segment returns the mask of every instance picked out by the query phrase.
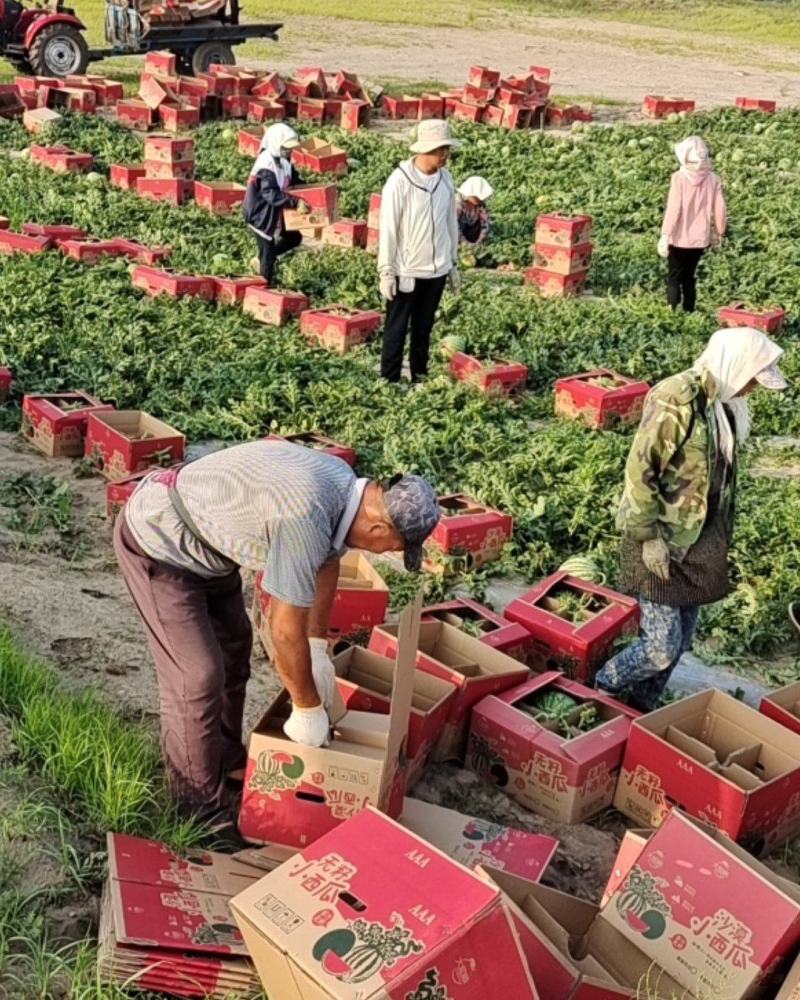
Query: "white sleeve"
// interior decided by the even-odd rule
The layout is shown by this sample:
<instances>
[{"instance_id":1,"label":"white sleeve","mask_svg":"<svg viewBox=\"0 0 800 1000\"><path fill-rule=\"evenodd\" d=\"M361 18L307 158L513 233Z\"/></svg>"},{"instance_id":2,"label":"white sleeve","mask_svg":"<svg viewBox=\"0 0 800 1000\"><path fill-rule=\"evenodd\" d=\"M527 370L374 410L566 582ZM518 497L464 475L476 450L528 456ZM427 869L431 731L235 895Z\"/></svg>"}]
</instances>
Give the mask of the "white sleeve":
<instances>
[{"instance_id":1,"label":"white sleeve","mask_svg":"<svg viewBox=\"0 0 800 1000\"><path fill-rule=\"evenodd\" d=\"M403 208L398 172L396 170L389 178L383 188L380 211L379 238L378 271L382 274L388 273L395 276L398 241L398 234Z\"/></svg>"},{"instance_id":2,"label":"white sleeve","mask_svg":"<svg viewBox=\"0 0 800 1000\"><path fill-rule=\"evenodd\" d=\"M448 173L447 180L450 193L450 206L448 218L448 226L450 238L450 255L453 267L457 267L458 263L459 243L459 233L457 203L452 176Z\"/></svg>"}]
</instances>

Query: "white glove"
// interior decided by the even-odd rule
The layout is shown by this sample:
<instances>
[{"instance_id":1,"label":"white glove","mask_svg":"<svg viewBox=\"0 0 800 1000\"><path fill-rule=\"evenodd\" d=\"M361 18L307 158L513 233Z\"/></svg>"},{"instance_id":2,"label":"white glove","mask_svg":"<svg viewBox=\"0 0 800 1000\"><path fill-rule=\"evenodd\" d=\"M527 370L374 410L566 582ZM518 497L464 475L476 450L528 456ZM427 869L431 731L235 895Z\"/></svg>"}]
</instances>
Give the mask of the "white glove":
<instances>
[{"instance_id":1,"label":"white glove","mask_svg":"<svg viewBox=\"0 0 800 1000\"><path fill-rule=\"evenodd\" d=\"M669 238L667 235L663 235L658 239L657 250L659 256L666 259L668 257L669 249Z\"/></svg>"},{"instance_id":2,"label":"white glove","mask_svg":"<svg viewBox=\"0 0 800 1000\"><path fill-rule=\"evenodd\" d=\"M663 581L668 581L670 570L670 553L666 544L661 537L644 541L642 548L642 559L647 570Z\"/></svg>"},{"instance_id":3,"label":"white glove","mask_svg":"<svg viewBox=\"0 0 800 1000\"><path fill-rule=\"evenodd\" d=\"M713 230L711 234L710 241L710 245L712 250L717 250L721 249L722 244L723 240L723 236L719 234L716 230Z\"/></svg>"},{"instance_id":4,"label":"white glove","mask_svg":"<svg viewBox=\"0 0 800 1000\"><path fill-rule=\"evenodd\" d=\"M395 276L391 274L385 274L380 277L380 296L387 301L393 301L397 290L397 281Z\"/></svg>"},{"instance_id":5,"label":"white glove","mask_svg":"<svg viewBox=\"0 0 800 1000\"><path fill-rule=\"evenodd\" d=\"M461 286L461 277L457 267L453 267L448 276L448 283L450 290L454 295L459 293Z\"/></svg>"},{"instance_id":6,"label":"white glove","mask_svg":"<svg viewBox=\"0 0 800 1000\"><path fill-rule=\"evenodd\" d=\"M294 742L313 747L320 747L329 745L330 722L327 712L322 705L309 709L297 707L293 705L291 715L284 725L283 730L286 736Z\"/></svg>"},{"instance_id":7,"label":"white glove","mask_svg":"<svg viewBox=\"0 0 800 1000\"><path fill-rule=\"evenodd\" d=\"M337 685L334 666L328 654L328 647L327 640L323 638L309 638L313 679L323 707L331 718L333 714L334 700Z\"/></svg>"}]
</instances>

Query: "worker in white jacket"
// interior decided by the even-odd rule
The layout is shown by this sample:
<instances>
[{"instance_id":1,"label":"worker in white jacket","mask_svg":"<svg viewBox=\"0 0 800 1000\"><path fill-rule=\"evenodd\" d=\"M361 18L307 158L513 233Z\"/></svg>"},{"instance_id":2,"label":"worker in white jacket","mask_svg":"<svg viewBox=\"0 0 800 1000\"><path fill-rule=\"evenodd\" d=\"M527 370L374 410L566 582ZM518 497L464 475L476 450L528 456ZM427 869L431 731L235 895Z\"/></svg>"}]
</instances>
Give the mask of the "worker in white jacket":
<instances>
[{"instance_id":1,"label":"worker in white jacket","mask_svg":"<svg viewBox=\"0 0 800 1000\"><path fill-rule=\"evenodd\" d=\"M460 279L457 267L459 238L454 183L445 166L451 149L460 147L460 143L452 137L448 123L442 120L426 120L419 123L416 140L409 148L414 155L393 171L382 191L378 266L381 295L387 302L380 374L390 382L399 382L407 333L411 329L410 360L411 381L416 382L427 374L430 338L436 310L447 282L453 292L459 291Z\"/></svg>"}]
</instances>

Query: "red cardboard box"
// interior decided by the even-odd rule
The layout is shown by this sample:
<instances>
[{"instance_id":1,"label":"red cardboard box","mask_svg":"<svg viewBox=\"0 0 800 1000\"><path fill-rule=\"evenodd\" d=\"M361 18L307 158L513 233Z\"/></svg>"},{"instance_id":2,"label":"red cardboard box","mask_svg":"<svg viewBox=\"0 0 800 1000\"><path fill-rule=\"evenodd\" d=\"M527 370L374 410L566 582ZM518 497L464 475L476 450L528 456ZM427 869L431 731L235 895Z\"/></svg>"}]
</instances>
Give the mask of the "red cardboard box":
<instances>
[{"instance_id":1,"label":"red cardboard box","mask_svg":"<svg viewBox=\"0 0 800 1000\"><path fill-rule=\"evenodd\" d=\"M230 904L263 984L281 1000L299 1000L302 996L340 1000L487 1000L491 997L537 1000L538 995L498 889L370 807L235 897Z\"/></svg>"},{"instance_id":2,"label":"red cardboard box","mask_svg":"<svg viewBox=\"0 0 800 1000\"><path fill-rule=\"evenodd\" d=\"M138 180L146 176L146 169L144 165L134 165L110 164L109 178L111 185L119 188L123 190L135 190Z\"/></svg>"},{"instance_id":3,"label":"red cardboard box","mask_svg":"<svg viewBox=\"0 0 800 1000\"><path fill-rule=\"evenodd\" d=\"M513 85L507 81L502 81L497 90L496 98L499 103L504 106L521 106L526 104L528 95L526 90Z\"/></svg>"},{"instance_id":4,"label":"red cardboard box","mask_svg":"<svg viewBox=\"0 0 800 1000\"><path fill-rule=\"evenodd\" d=\"M321 434L313 432L301 432L287 435L269 434L263 440L273 440L291 443L310 448L340 459L352 467L356 464L356 454L355 450L346 445L337 442Z\"/></svg>"},{"instance_id":5,"label":"red cardboard box","mask_svg":"<svg viewBox=\"0 0 800 1000\"><path fill-rule=\"evenodd\" d=\"M344 99L339 97L333 98L329 97L324 100L324 112L323 121L339 125L341 119L342 107L344 103Z\"/></svg>"},{"instance_id":6,"label":"red cardboard box","mask_svg":"<svg viewBox=\"0 0 800 1000\"><path fill-rule=\"evenodd\" d=\"M453 117L473 122L479 122L483 112L487 106L487 102L479 103L475 103L464 100L457 100L453 103L452 114Z\"/></svg>"},{"instance_id":7,"label":"red cardboard box","mask_svg":"<svg viewBox=\"0 0 800 1000\"><path fill-rule=\"evenodd\" d=\"M625 831L601 899L601 908L605 906L612 896L626 879L652 834L652 829L630 829Z\"/></svg>"},{"instance_id":8,"label":"red cardboard box","mask_svg":"<svg viewBox=\"0 0 800 1000\"><path fill-rule=\"evenodd\" d=\"M259 81L261 75L259 71L251 70L244 67L226 64L212 63L209 68L209 73L213 76L234 77L234 93L241 94L250 94L254 87Z\"/></svg>"},{"instance_id":9,"label":"red cardboard box","mask_svg":"<svg viewBox=\"0 0 800 1000\"><path fill-rule=\"evenodd\" d=\"M186 439L184 435L167 424L139 410L116 411L90 415L87 426L84 451L85 457L101 462L100 469L103 476L112 481L122 479L155 465L168 466L183 460Z\"/></svg>"},{"instance_id":10,"label":"red cardboard box","mask_svg":"<svg viewBox=\"0 0 800 1000\"><path fill-rule=\"evenodd\" d=\"M412 798L406 798L400 822L402 826L434 846L453 859L471 870L481 866L507 872L534 883L538 882L557 850L559 840L549 836L524 832L482 819L463 815L453 810Z\"/></svg>"},{"instance_id":11,"label":"red cardboard box","mask_svg":"<svg viewBox=\"0 0 800 1000\"><path fill-rule=\"evenodd\" d=\"M222 99L223 117L227 119L244 119L248 117L248 110L252 100L250 94L238 94L234 93L225 95Z\"/></svg>"},{"instance_id":12,"label":"red cardboard box","mask_svg":"<svg viewBox=\"0 0 800 1000\"><path fill-rule=\"evenodd\" d=\"M340 125L343 130L354 132L363 127L364 128L368 127L370 122L370 110L371 106L368 101L360 100L347 100L342 103Z\"/></svg>"},{"instance_id":13,"label":"red cardboard box","mask_svg":"<svg viewBox=\"0 0 800 1000\"><path fill-rule=\"evenodd\" d=\"M130 498L140 482L151 470L145 469L118 480L107 482L105 489L106 503L106 515L113 526L117 516Z\"/></svg>"},{"instance_id":14,"label":"red cardboard box","mask_svg":"<svg viewBox=\"0 0 800 1000\"><path fill-rule=\"evenodd\" d=\"M91 170L94 164L94 159L91 154L77 153L65 146L45 147L33 144L30 148L31 160L39 165L58 173L79 172Z\"/></svg>"},{"instance_id":15,"label":"red cardboard box","mask_svg":"<svg viewBox=\"0 0 800 1000\"><path fill-rule=\"evenodd\" d=\"M467 633L476 637L482 642L514 659L525 662L532 640L530 635L524 627L518 623L509 621L490 609L469 598L459 598L430 606L423 609L423 620L437 620L461 629Z\"/></svg>"},{"instance_id":16,"label":"red cardboard box","mask_svg":"<svg viewBox=\"0 0 800 1000\"><path fill-rule=\"evenodd\" d=\"M782 978L775 977L779 969L785 969L800 945L800 893L797 886L782 880L725 837L708 833L676 810L649 839L631 870L601 912L600 918L641 951L683 987L705 997L771 997Z\"/></svg>"},{"instance_id":17,"label":"red cardboard box","mask_svg":"<svg viewBox=\"0 0 800 1000\"><path fill-rule=\"evenodd\" d=\"M91 88L79 87L69 87L62 84L56 87L49 85L40 89L37 97L39 106L59 110L64 110L76 113L92 113L96 110L97 102L96 94Z\"/></svg>"},{"instance_id":18,"label":"red cardboard box","mask_svg":"<svg viewBox=\"0 0 800 1000\"><path fill-rule=\"evenodd\" d=\"M335 184L308 184L289 188L287 193L307 205L311 211L309 219L317 217L321 220L319 224L326 225L336 221L338 201L338 189Z\"/></svg>"},{"instance_id":19,"label":"red cardboard box","mask_svg":"<svg viewBox=\"0 0 800 1000\"><path fill-rule=\"evenodd\" d=\"M564 298L578 295L583 291L588 271L579 272L569 275L563 275L555 274L549 271L537 268L530 268L525 271L525 283L529 285L536 285L544 297Z\"/></svg>"},{"instance_id":20,"label":"red cardboard box","mask_svg":"<svg viewBox=\"0 0 800 1000\"><path fill-rule=\"evenodd\" d=\"M243 310L259 321L269 325L282 326L299 315L308 308L309 300L303 293L265 288L251 288L246 290L243 302Z\"/></svg>"},{"instance_id":21,"label":"red cardboard box","mask_svg":"<svg viewBox=\"0 0 800 1000\"><path fill-rule=\"evenodd\" d=\"M83 453L88 418L91 413L112 411L113 407L81 392L65 392L52 394L27 394L23 396L21 434L39 450L51 457L80 457Z\"/></svg>"},{"instance_id":22,"label":"red cardboard box","mask_svg":"<svg viewBox=\"0 0 800 1000\"><path fill-rule=\"evenodd\" d=\"M689 696L644 716L633 723L614 804L616 808L642 825L659 826L675 806L712 825L757 854L772 849L800 832L800 736L719 690L708 690Z\"/></svg>"},{"instance_id":23,"label":"red cardboard box","mask_svg":"<svg viewBox=\"0 0 800 1000\"><path fill-rule=\"evenodd\" d=\"M464 88L464 100L469 103L476 103L485 104L491 102L495 97L497 88L493 86L489 87L485 87L477 86L467 83Z\"/></svg>"},{"instance_id":24,"label":"red cardboard box","mask_svg":"<svg viewBox=\"0 0 800 1000\"><path fill-rule=\"evenodd\" d=\"M749 326L770 334L779 333L787 312L779 307L759 309L749 308L743 303L738 302L720 309L718 313L719 320L724 326L731 327Z\"/></svg>"},{"instance_id":25,"label":"red cardboard box","mask_svg":"<svg viewBox=\"0 0 800 1000\"><path fill-rule=\"evenodd\" d=\"M386 116L392 119L403 119L418 120L420 109L420 102L419 98L409 97L403 97L383 96L381 99L381 109Z\"/></svg>"},{"instance_id":26,"label":"red cardboard box","mask_svg":"<svg viewBox=\"0 0 800 1000\"><path fill-rule=\"evenodd\" d=\"M4 84L0 86L0 118L16 118L21 117L26 108L18 87L13 84Z\"/></svg>"},{"instance_id":27,"label":"red cardboard box","mask_svg":"<svg viewBox=\"0 0 800 1000\"><path fill-rule=\"evenodd\" d=\"M333 656L339 694L348 710L389 715L394 661L357 645L352 645ZM412 784L423 770L429 754L435 744L446 721L456 689L451 683L417 669L414 673L412 701L408 726L407 758L410 762L408 785Z\"/></svg>"},{"instance_id":28,"label":"red cardboard box","mask_svg":"<svg viewBox=\"0 0 800 1000\"><path fill-rule=\"evenodd\" d=\"M744 97L737 97L735 101L735 106L740 109L745 110L754 110L769 113L774 113L777 109L777 102L774 100L769 100Z\"/></svg>"},{"instance_id":29,"label":"red cardboard box","mask_svg":"<svg viewBox=\"0 0 800 1000\"><path fill-rule=\"evenodd\" d=\"M213 277L205 276L180 275L170 271L145 265L138 265L132 273L132 284L149 295L154 296L164 293L173 297L190 296L200 297L209 301L213 301L216 295L216 285Z\"/></svg>"},{"instance_id":30,"label":"red cardboard box","mask_svg":"<svg viewBox=\"0 0 800 1000\"><path fill-rule=\"evenodd\" d=\"M770 692L761 699L759 710L762 714L800 735L800 682L795 682L775 691Z\"/></svg>"},{"instance_id":31,"label":"red cardboard box","mask_svg":"<svg viewBox=\"0 0 800 1000\"><path fill-rule=\"evenodd\" d=\"M458 691L452 702L446 724L442 731L433 756L434 760L459 759L463 754L468 733L470 712L480 700L490 694L501 692L522 682L528 677L529 671L525 666L458 628L440 621L426 621L421 624L417 660L418 669L453 684ZM393 656L397 643L397 626L386 624L373 629L368 648L382 656Z\"/></svg>"},{"instance_id":32,"label":"red cardboard box","mask_svg":"<svg viewBox=\"0 0 800 1000\"><path fill-rule=\"evenodd\" d=\"M177 138L161 135L145 136L144 145L144 157L147 162L159 162L167 164L193 162L195 157L194 139L190 138Z\"/></svg>"},{"instance_id":33,"label":"red cardboard box","mask_svg":"<svg viewBox=\"0 0 800 1000\"><path fill-rule=\"evenodd\" d=\"M535 240L536 245L548 245L560 247L569 247L586 244L590 242L592 226L592 218L585 215L572 216L559 213L553 213L538 216L536 221Z\"/></svg>"},{"instance_id":34,"label":"red cardboard box","mask_svg":"<svg viewBox=\"0 0 800 1000\"><path fill-rule=\"evenodd\" d=\"M119 100L115 106L115 111L118 121L130 127L146 131L155 125L157 117L156 112L143 101L136 99Z\"/></svg>"},{"instance_id":35,"label":"red cardboard box","mask_svg":"<svg viewBox=\"0 0 800 1000\"><path fill-rule=\"evenodd\" d=\"M324 121L325 115L325 102L323 99L303 96L299 96L297 103L297 111L296 116L298 120L314 122L320 124Z\"/></svg>"},{"instance_id":36,"label":"red cardboard box","mask_svg":"<svg viewBox=\"0 0 800 1000\"><path fill-rule=\"evenodd\" d=\"M556 670L536 676L511 689L484 699L473 708L466 762L470 768L497 785L524 807L555 821L566 823L583 822L607 808L612 803L631 721L640 714L612 698L564 677ZM576 704L575 708L556 719L538 707L541 699L555 693L569 696Z\"/></svg>"},{"instance_id":37,"label":"red cardboard box","mask_svg":"<svg viewBox=\"0 0 800 1000\"><path fill-rule=\"evenodd\" d=\"M608 429L620 424L636 424L640 420L645 399L650 389L648 382L632 379L608 369L596 369L592 371L560 379L555 384L555 413L568 419L579 420L592 429Z\"/></svg>"},{"instance_id":38,"label":"red cardboard box","mask_svg":"<svg viewBox=\"0 0 800 1000\"><path fill-rule=\"evenodd\" d=\"M273 98L277 99L283 96L286 90L286 85L282 76L276 72L272 72L261 78L253 87L251 91L254 97L261 99L266 98Z\"/></svg>"},{"instance_id":39,"label":"red cardboard box","mask_svg":"<svg viewBox=\"0 0 800 1000\"><path fill-rule=\"evenodd\" d=\"M495 87L500 83L501 75L499 71L482 66L470 66L467 79L468 84L478 87Z\"/></svg>"},{"instance_id":40,"label":"red cardboard box","mask_svg":"<svg viewBox=\"0 0 800 1000\"><path fill-rule=\"evenodd\" d=\"M352 72L341 69L337 71L333 82L336 93L347 96L354 97L365 101L366 95L358 75Z\"/></svg>"},{"instance_id":41,"label":"red cardboard box","mask_svg":"<svg viewBox=\"0 0 800 1000\"><path fill-rule=\"evenodd\" d=\"M175 133L187 131L200 125L200 105L179 101L175 103L171 102L162 103L158 110L160 121L165 130Z\"/></svg>"},{"instance_id":42,"label":"red cardboard box","mask_svg":"<svg viewBox=\"0 0 800 1000\"><path fill-rule=\"evenodd\" d=\"M365 249L370 253L377 254L379 249L379 230L370 228L367 229L367 237Z\"/></svg>"},{"instance_id":43,"label":"red cardboard box","mask_svg":"<svg viewBox=\"0 0 800 1000\"><path fill-rule=\"evenodd\" d=\"M21 230L23 234L33 236L43 236L55 241L75 239L81 239L86 237L86 231L80 227L62 224L41 224L28 222L22 225Z\"/></svg>"},{"instance_id":44,"label":"red cardboard box","mask_svg":"<svg viewBox=\"0 0 800 1000\"><path fill-rule=\"evenodd\" d=\"M209 85L207 81L198 79L193 77L180 76L175 89L179 97L188 99L203 108L211 95Z\"/></svg>"},{"instance_id":45,"label":"red cardboard box","mask_svg":"<svg viewBox=\"0 0 800 1000\"><path fill-rule=\"evenodd\" d=\"M362 248L366 247L367 231L367 222L348 219L341 219L326 228L323 234L323 241L327 244L347 248Z\"/></svg>"},{"instance_id":46,"label":"red cardboard box","mask_svg":"<svg viewBox=\"0 0 800 1000\"><path fill-rule=\"evenodd\" d=\"M524 129L530 127L533 113L532 109L516 105L507 107L504 110L502 122L503 127L511 129Z\"/></svg>"},{"instance_id":47,"label":"red cardboard box","mask_svg":"<svg viewBox=\"0 0 800 1000\"><path fill-rule=\"evenodd\" d=\"M500 127L503 123L505 112L503 107L494 105L489 105L485 107L481 117L481 122L488 125Z\"/></svg>"},{"instance_id":48,"label":"red cardboard box","mask_svg":"<svg viewBox=\"0 0 800 1000\"><path fill-rule=\"evenodd\" d=\"M302 84L312 88L314 96L324 97L327 92L327 84L323 68L318 66L306 66L297 68L294 75L294 80Z\"/></svg>"},{"instance_id":49,"label":"red cardboard box","mask_svg":"<svg viewBox=\"0 0 800 1000\"><path fill-rule=\"evenodd\" d=\"M485 392L506 395L525 388L528 372L527 366L520 363L503 359L482 360L457 351L452 357L450 363L450 372L456 379L470 382Z\"/></svg>"},{"instance_id":50,"label":"red cardboard box","mask_svg":"<svg viewBox=\"0 0 800 1000\"><path fill-rule=\"evenodd\" d=\"M168 51L151 51L146 54L144 66L145 72L155 75L170 77L176 75L177 61L176 56L172 53Z\"/></svg>"},{"instance_id":51,"label":"red cardboard box","mask_svg":"<svg viewBox=\"0 0 800 1000\"><path fill-rule=\"evenodd\" d=\"M93 79L90 85L95 93L97 107L112 107L120 100L124 99L124 88L122 83L108 79Z\"/></svg>"},{"instance_id":52,"label":"red cardboard box","mask_svg":"<svg viewBox=\"0 0 800 1000\"><path fill-rule=\"evenodd\" d=\"M375 311L354 309L339 303L321 308L304 310L300 316L300 332L308 338L317 340L321 345L342 354L360 344L364 344L381 324L383 315Z\"/></svg>"},{"instance_id":53,"label":"red cardboard box","mask_svg":"<svg viewBox=\"0 0 800 1000\"><path fill-rule=\"evenodd\" d=\"M380 213L382 197L381 193L372 193L370 196L368 214L368 228L374 230L378 230L380 225Z\"/></svg>"},{"instance_id":54,"label":"red cardboard box","mask_svg":"<svg viewBox=\"0 0 800 1000\"><path fill-rule=\"evenodd\" d=\"M194 191L194 181L184 179L168 179L154 178L145 176L138 179L136 183L136 191L140 196L149 200L164 201L180 206L192 200Z\"/></svg>"},{"instance_id":55,"label":"red cardboard box","mask_svg":"<svg viewBox=\"0 0 800 1000\"><path fill-rule=\"evenodd\" d=\"M693 100L671 97L664 97L656 95L646 95L643 101L642 114L652 118L660 118L665 117L672 113L691 112L695 111L695 104Z\"/></svg>"},{"instance_id":56,"label":"red cardboard box","mask_svg":"<svg viewBox=\"0 0 800 1000\"><path fill-rule=\"evenodd\" d=\"M13 375L11 369L6 366L0 366L0 403L6 402L10 393L11 388L13 381Z\"/></svg>"},{"instance_id":57,"label":"red cardboard box","mask_svg":"<svg viewBox=\"0 0 800 1000\"><path fill-rule=\"evenodd\" d=\"M562 127L577 121L581 121L588 122L592 121L592 114L590 110L582 108L581 106L575 105L560 106L556 105L548 105L545 112L547 124L557 127Z\"/></svg>"},{"instance_id":58,"label":"red cardboard box","mask_svg":"<svg viewBox=\"0 0 800 1000\"><path fill-rule=\"evenodd\" d=\"M282 121L285 117L285 108L283 104L276 100L257 99L259 100L249 100L247 107L247 117L249 121L256 122L267 122Z\"/></svg>"},{"instance_id":59,"label":"red cardboard box","mask_svg":"<svg viewBox=\"0 0 800 1000\"><path fill-rule=\"evenodd\" d=\"M238 150L242 155L255 157L259 154L262 137L263 139L264 129L240 129L238 132Z\"/></svg>"},{"instance_id":60,"label":"red cardboard box","mask_svg":"<svg viewBox=\"0 0 800 1000\"><path fill-rule=\"evenodd\" d=\"M334 146L324 140L315 137L311 137L302 141L299 146L292 150L291 159L295 166L320 174L333 174L337 176L342 176L347 173L347 154L344 150Z\"/></svg>"},{"instance_id":61,"label":"red cardboard box","mask_svg":"<svg viewBox=\"0 0 800 1000\"><path fill-rule=\"evenodd\" d=\"M95 265L101 262L104 257L113 256L123 256L118 240L83 240L68 239L59 241L58 245L63 254L67 257L87 265Z\"/></svg>"},{"instance_id":62,"label":"red cardboard box","mask_svg":"<svg viewBox=\"0 0 800 1000\"><path fill-rule=\"evenodd\" d=\"M35 134L39 134L46 127L62 120L62 115L52 109L35 107L24 111L22 120L24 128L29 132Z\"/></svg>"},{"instance_id":63,"label":"red cardboard box","mask_svg":"<svg viewBox=\"0 0 800 1000\"><path fill-rule=\"evenodd\" d=\"M162 104L169 102L178 103L178 95L166 81L143 75L140 83L139 95L144 104L152 111L157 111Z\"/></svg>"},{"instance_id":64,"label":"red cardboard box","mask_svg":"<svg viewBox=\"0 0 800 1000\"><path fill-rule=\"evenodd\" d=\"M171 255L173 249L169 246L155 247L151 248L134 241L119 238L114 241L117 245L121 254L136 263L152 266L161 262Z\"/></svg>"},{"instance_id":65,"label":"red cardboard box","mask_svg":"<svg viewBox=\"0 0 800 1000\"><path fill-rule=\"evenodd\" d=\"M267 285L265 279L255 276L228 278L213 277L216 291L215 298L219 304L232 306L242 303L248 288L257 288L266 289Z\"/></svg>"},{"instance_id":66,"label":"red cardboard box","mask_svg":"<svg viewBox=\"0 0 800 1000\"><path fill-rule=\"evenodd\" d=\"M532 638L529 661L534 670L559 669L580 681L589 682L596 671L607 659L615 639L638 630L639 606L636 600L607 588L559 571L546 578L523 596L511 602L504 611L504 617L521 624L528 630ZM574 605L577 601L581 606L561 611L565 600Z\"/></svg>"},{"instance_id":67,"label":"red cardboard box","mask_svg":"<svg viewBox=\"0 0 800 1000\"><path fill-rule=\"evenodd\" d=\"M439 94L423 93L420 98L420 107L419 111L420 119L424 120L444 117L444 100Z\"/></svg>"},{"instance_id":68,"label":"red cardboard box","mask_svg":"<svg viewBox=\"0 0 800 1000\"><path fill-rule=\"evenodd\" d=\"M533 77L536 82L548 82L551 78L551 69L547 67L532 65L527 70Z\"/></svg>"},{"instance_id":69,"label":"red cardboard box","mask_svg":"<svg viewBox=\"0 0 800 1000\"><path fill-rule=\"evenodd\" d=\"M675 982L601 918L599 908L581 899L486 866L485 871L491 882L501 888L523 950L543 1000L661 1000L692 1000Z\"/></svg>"},{"instance_id":70,"label":"red cardboard box","mask_svg":"<svg viewBox=\"0 0 800 1000\"><path fill-rule=\"evenodd\" d=\"M235 95L236 87L236 78L229 74L221 74L201 73L196 75L196 78L203 81L207 85L209 94L220 98Z\"/></svg>"},{"instance_id":71,"label":"red cardboard box","mask_svg":"<svg viewBox=\"0 0 800 1000\"><path fill-rule=\"evenodd\" d=\"M232 182L208 182L194 181L194 195L197 205L216 215L230 215L238 212L244 200L246 192L246 187L240 184Z\"/></svg>"},{"instance_id":72,"label":"red cardboard box","mask_svg":"<svg viewBox=\"0 0 800 1000\"><path fill-rule=\"evenodd\" d=\"M439 501L443 516L424 546L429 557L437 551L449 557L463 557L468 568L477 568L499 557L506 544L512 539L513 521L511 516L495 510L464 494L455 494L441 497Z\"/></svg>"},{"instance_id":73,"label":"red cardboard box","mask_svg":"<svg viewBox=\"0 0 800 1000\"><path fill-rule=\"evenodd\" d=\"M16 253L39 253L50 249L52 245L52 239L42 236L31 236L14 232L8 229L0 229L0 254L5 255Z\"/></svg>"},{"instance_id":74,"label":"red cardboard box","mask_svg":"<svg viewBox=\"0 0 800 1000\"><path fill-rule=\"evenodd\" d=\"M405 610L397 627L400 636L393 678L392 703L390 715L347 711L341 702L334 711L334 737L329 747L314 748L290 741L282 729L291 709L285 690L273 703L251 735L238 828L245 840L301 847L310 844L372 803L394 817L400 815L405 787L405 751L413 693L414 659L418 635L421 600L418 594L415 604Z\"/></svg>"},{"instance_id":75,"label":"red cardboard box","mask_svg":"<svg viewBox=\"0 0 800 1000\"><path fill-rule=\"evenodd\" d=\"M534 244L534 266L552 273L562 275L570 275L580 272L586 272L590 266L592 255L592 243L587 243L566 247L547 244Z\"/></svg>"}]
</instances>

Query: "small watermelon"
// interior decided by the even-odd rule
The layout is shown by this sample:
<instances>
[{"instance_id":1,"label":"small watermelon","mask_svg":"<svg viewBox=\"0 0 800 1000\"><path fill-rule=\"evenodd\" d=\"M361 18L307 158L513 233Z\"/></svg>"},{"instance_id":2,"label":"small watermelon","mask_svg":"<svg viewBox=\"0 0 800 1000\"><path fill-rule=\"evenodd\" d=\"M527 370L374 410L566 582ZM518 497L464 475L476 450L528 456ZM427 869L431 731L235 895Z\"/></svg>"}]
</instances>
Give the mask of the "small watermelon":
<instances>
[{"instance_id":1,"label":"small watermelon","mask_svg":"<svg viewBox=\"0 0 800 1000\"><path fill-rule=\"evenodd\" d=\"M666 921L664 915L660 912L656 910L648 910L641 916L641 921L647 928L641 932L647 940L655 940L661 937L664 933L666 929Z\"/></svg>"},{"instance_id":2,"label":"small watermelon","mask_svg":"<svg viewBox=\"0 0 800 1000\"><path fill-rule=\"evenodd\" d=\"M312 955L315 961L322 961L329 952L341 957L345 955L354 947L356 941L356 935L346 927L326 932L314 945L312 951Z\"/></svg>"},{"instance_id":3,"label":"small watermelon","mask_svg":"<svg viewBox=\"0 0 800 1000\"><path fill-rule=\"evenodd\" d=\"M455 353L464 351L466 347L466 342L464 338L459 336L451 335L442 338L439 346L441 354L446 357L450 357Z\"/></svg>"}]
</instances>

